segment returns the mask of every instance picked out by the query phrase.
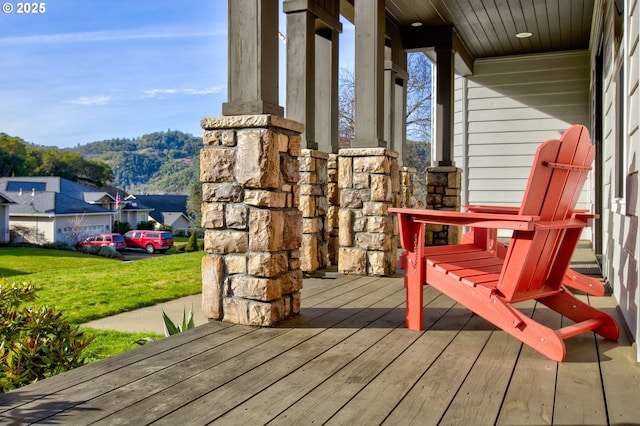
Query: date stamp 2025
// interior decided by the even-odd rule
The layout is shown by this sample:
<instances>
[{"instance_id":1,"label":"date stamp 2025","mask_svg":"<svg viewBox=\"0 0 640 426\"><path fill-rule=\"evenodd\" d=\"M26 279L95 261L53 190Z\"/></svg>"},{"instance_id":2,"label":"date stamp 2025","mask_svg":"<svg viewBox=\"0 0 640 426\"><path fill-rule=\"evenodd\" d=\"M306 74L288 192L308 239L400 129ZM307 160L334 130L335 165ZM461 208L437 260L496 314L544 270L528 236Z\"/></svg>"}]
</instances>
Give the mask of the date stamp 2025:
<instances>
[{"instance_id":1,"label":"date stamp 2025","mask_svg":"<svg viewBox=\"0 0 640 426\"><path fill-rule=\"evenodd\" d=\"M2 4L2 11L6 14L16 13L17 14L41 14L46 13L47 8L45 2L20 2L16 3L6 2Z\"/></svg>"}]
</instances>

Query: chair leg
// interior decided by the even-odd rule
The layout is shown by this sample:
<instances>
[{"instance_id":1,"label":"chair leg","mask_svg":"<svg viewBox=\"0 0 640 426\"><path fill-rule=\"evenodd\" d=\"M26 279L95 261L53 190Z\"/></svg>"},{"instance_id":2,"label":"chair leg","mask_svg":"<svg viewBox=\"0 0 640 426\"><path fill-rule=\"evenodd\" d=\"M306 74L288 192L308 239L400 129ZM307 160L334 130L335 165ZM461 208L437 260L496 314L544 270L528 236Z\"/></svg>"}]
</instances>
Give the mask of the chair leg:
<instances>
[{"instance_id":1,"label":"chair leg","mask_svg":"<svg viewBox=\"0 0 640 426\"><path fill-rule=\"evenodd\" d=\"M537 300L557 312L569 318L577 323L586 323L590 320L598 320L602 323L596 327L585 327L585 331L592 329L596 333L610 340L617 341L619 334L619 329L616 320L608 314L587 304L576 297L570 291L563 287L563 291L557 294L543 298Z\"/></svg>"},{"instance_id":2,"label":"chair leg","mask_svg":"<svg viewBox=\"0 0 640 426\"><path fill-rule=\"evenodd\" d=\"M417 331L422 330L423 316L423 283L414 276L413 279L408 279L408 273L405 277L406 301L406 328Z\"/></svg>"},{"instance_id":3,"label":"chair leg","mask_svg":"<svg viewBox=\"0 0 640 426\"><path fill-rule=\"evenodd\" d=\"M566 353L564 341L556 331L534 320L520 311L490 289L479 286L475 287L470 287L460 282L447 277L443 274L433 274L429 284L491 323L551 359L557 361L563 361ZM426 273L429 277L429 267Z\"/></svg>"}]
</instances>

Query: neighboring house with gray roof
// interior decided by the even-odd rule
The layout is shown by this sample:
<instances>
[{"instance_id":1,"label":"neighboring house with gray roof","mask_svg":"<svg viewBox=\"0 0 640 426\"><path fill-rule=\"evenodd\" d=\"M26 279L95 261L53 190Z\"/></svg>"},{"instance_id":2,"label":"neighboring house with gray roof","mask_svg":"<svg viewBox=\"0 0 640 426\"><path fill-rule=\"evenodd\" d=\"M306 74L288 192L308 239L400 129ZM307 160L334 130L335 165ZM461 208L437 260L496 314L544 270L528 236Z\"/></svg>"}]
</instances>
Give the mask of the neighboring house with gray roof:
<instances>
[{"instance_id":1,"label":"neighboring house with gray roof","mask_svg":"<svg viewBox=\"0 0 640 426\"><path fill-rule=\"evenodd\" d=\"M0 192L0 243L5 243L10 241L10 223L9 208L11 204L15 202Z\"/></svg>"},{"instance_id":2,"label":"neighboring house with gray roof","mask_svg":"<svg viewBox=\"0 0 640 426\"><path fill-rule=\"evenodd\" d=\"M140 205L145 206L149 208L149 220L155 222L157 230L164 226L168 227L174 235L189 235L189 219L187 211L187 204L188 196L184 195L131 195L127 197L127 201L136 202Z\"/></svg>"},{"instance_id":3,"label":"neighboring house with gray roof","mask_svg":"<svg viewBox=\"0 0 640 426\"><path fill-rule=\"evenodd\" d=\"M38 244L60 242L75 244L91 234L111 232L114 216L115 199L106 192L58 177L1 177L0 182L0 193L6 194L14 203L9 205L9 217L10 227L15 242L26 242Z\"/></svg>"}]
</instances>

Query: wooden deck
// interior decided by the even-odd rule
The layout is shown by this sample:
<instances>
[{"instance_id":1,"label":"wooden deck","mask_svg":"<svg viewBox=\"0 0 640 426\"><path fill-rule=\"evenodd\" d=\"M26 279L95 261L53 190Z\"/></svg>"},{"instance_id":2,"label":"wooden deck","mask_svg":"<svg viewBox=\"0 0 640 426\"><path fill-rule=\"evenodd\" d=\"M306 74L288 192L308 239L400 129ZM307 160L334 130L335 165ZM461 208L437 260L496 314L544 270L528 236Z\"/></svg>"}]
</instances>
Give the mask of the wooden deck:
<instances>
[{"instance_id":1,"label":"wooden deck","mask_svg":"<svg viewBox=\"0 0 640 426\"><path fill-rule=\"evenodd\" d=\"M427 286L424 290L426 331L418 332L404 329L404 290L401 276L382 278L346 276L328 272L324 277L305 279L302 314L274 328L260 329L214 322L0 396L0 424L36 423L70 425L99 424L137 424L198 425L210 423L235 425L282 424L334 424L341 425L400 424L539 425L543 424L578 425L640 424L640 367L635 361L635 353L625 334L614 344L590 333L567 340L568 359L562 364L550 361ZM543 322L556 323L562 320L545 308L531 305L530 312ZM588 299L592 303L617 316L615 301L610 297ZM576 269L593 267L588 259L577 259Z\"/></svg>"}]
</instances>

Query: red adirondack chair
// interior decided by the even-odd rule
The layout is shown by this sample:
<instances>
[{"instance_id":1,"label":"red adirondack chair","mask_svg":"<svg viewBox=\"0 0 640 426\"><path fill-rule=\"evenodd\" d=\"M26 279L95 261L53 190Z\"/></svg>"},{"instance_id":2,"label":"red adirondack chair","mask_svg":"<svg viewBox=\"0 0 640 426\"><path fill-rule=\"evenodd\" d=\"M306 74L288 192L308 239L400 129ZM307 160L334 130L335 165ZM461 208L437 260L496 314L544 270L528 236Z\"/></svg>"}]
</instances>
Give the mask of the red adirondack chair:
<instances>
[{"instance_id":1,"label":"red adirondack chair","mask_svg":"<svg viewBox=\"0 0 640 426\"><path fill-rule=\"evenodd\" d=\"M595 155L595 149L590 143L587 128L577 125L571 127L557 140L546 141L538 148L520 208L506 207L468 206L467 212L455 212L413 209L390 208L399 218L401 244L405 250L406 324L409 329L421 330L423 314L422 285L429 284L495 325L553 360L563 361L566 353L564 339L592 330L610 340L617 340L619 331L616 321L609 315L583 302L568 290L570 286L598 295L604 292L602 285L596 280L571 271L568 267L582 231L597 216L574 209ZM424 227L425 223L469 226L472 230L464 236L460 245L424 247ZM520 311L515 304L534 299L572 320L573 324L554 330L536 321ZM513 230L510 242L507 246L497 242L497 229Z\"/></svg>"}]
</instances>

